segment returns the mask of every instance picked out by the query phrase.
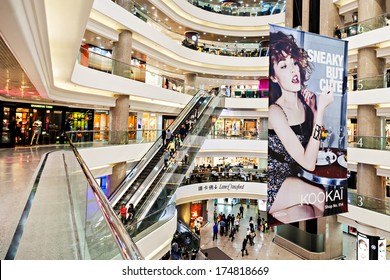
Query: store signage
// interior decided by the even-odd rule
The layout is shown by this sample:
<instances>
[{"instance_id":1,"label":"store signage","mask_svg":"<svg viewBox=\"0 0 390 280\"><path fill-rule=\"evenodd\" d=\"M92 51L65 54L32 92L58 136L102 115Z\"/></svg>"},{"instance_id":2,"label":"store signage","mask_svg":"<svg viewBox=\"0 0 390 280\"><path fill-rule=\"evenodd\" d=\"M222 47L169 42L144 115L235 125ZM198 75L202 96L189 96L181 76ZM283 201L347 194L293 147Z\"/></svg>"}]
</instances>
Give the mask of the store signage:
<instances>
[{"instance_id":1,"label":"store signage","mask_svg":"<svg viewBox=\"0 0 390 280\"><path fill-rule=\"evenodd\" d=\"M228 191L240 191L245 190L245 184L233 183L216 183L212 184L198 185L198 192L209 191L221 191L219 190Z\"/></svg>"},{"instance_id":2,"label":"store signage","mask_svg":"<svg viewBox=\"0 0 390 280\"><path fill-rule=\"evenodd\" d=\"M347 191L347 167L346 116L347 102L346 85L348 68L347 60L348 42L294 29L271 25L270 30L269 64L269 114L268 123L269 127L268 140L268 193L267 208L269 225L285 224L348 212Z\"/></svg>"},{"instance_id":3,"label":"store signage","mask_svg":"<svg viewBox=\"0 0 390 280\"><path fill-rule=\"evenodd\" d=\"M31 108L40 108L53 109L53 106L51 105L47 105L35 104L31 104Z\"/></svg>"}]
</instances>

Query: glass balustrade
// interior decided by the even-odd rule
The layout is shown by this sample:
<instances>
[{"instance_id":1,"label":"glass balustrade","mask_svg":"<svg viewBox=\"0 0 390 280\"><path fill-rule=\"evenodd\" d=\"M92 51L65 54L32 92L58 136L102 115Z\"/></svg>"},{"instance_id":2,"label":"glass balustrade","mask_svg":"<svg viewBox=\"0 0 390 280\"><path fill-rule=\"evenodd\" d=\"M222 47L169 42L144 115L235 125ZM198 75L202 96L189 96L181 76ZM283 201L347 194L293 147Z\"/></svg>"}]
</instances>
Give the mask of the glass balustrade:
<instances>
[{"instance_id":1,"label":"glass balustrade","mask_svg":"<svg viewBox=\"0 0 390 280\"><path fill-rule=\"evenodd\" d=\"M277 234L285 239L290 241L311 252L319 253L324 252L325 248L325 242L323 234L313 234L309 233L289 224L283 224L285 225L280 225L276 227Z\"/></svg>"},{"instance_id":2,"label":"glass balustrade","mask_svg":"<svg viewBox=\"0 0 390 280\"><path fill-rule=\"evenodd\" d=\"M390 150L389 143L390 145L390 137L372 136L363 136L355 135L357 136L352 136L348 137L350 141L349 142L348 147L353 148L373 149L380 150Z\"/></svg>"},{"instance_id":3,"label":"glass balustrade","mask_svg":"<svg viewBox=\"0 0 390 280\"><path fill-rule=\"evenodd\" d=\"M348 90L351 91L358 91L375 89L382 88L389 88L390 86L390 76L389 74L385 74L383 75L379 75L370 77L358 78L349 78L348 83Z\"/></svg>"},{"instance_id":4,"label":"glass balustrade","mask_svg":"<svg viewBox=\"0 0 390 280\"><path fill-rule=\"evenodd\" d=\"M111 143L113 139L124 138L126 140L119 142L114 143L129 144L136 144L154 142L161 136L162 130L144 130L134 130L122 131L100 130L89 130L71 131L67 132L68 137L75 145L79 145L82 143L84 147L88 147L84 144L93 143L93 147L100 143L102 145Z\"/></svg>"},{"instance_id":5,"label":"glass balustrade","mask_svg":"<svg viewBox=\"0 0 390 280\"><path fill-rule=\"evenodd\" d=\"M205 1L195 0L186 0L191 4L204 10L215 13L232 16L241 16L245 17L254 16L260 16L277 14L285 11L285 2L271 2L273 1L257 4L249 4L244 6L236 1L220 1L224 3L218 4L213 4L209 2Z\"/></svg>"},{"instance_id":6,"label":"glass balustrade","mask_svg":"<svg viewBox=\"0 0 390 280\"><path fill-rule=\"evenodd\" d=\"M249 43L246 41L235 40L234 42L227 41L223 42L217 41L215 42L203 40L198 40L196 44L185 39L183 41L184 34L177 32L169 26L162 20L156 17L154 11L150 10L134 1L127 1L124 3L118 3L122 7L148 24L160 32L165 34L176 41L181 41L183 46L199 51L210 54L217 55L231 56L250 57L268 56L269 47L259 47L257 42ZM272 9L277 6L271 6L270 9ZM282 4L275 4L278 6Z\"/></svg>"},{"instance_id":7,"label":"glass balustrade","mask_svg":"<svg viewBox=\"0 0 390 280\"><path fill-rule=\"evenodd\" d=\"M190 174L190 175L183 180L180 186L210 182L224 182L229 181L242 182L265 183L267 183L267 173L260 170L256 171L252 169L247 168L243 168L243 172L237 171L231 171L233 172L226 171L222 171L200 170L202 171L194 170Z\"/></svg>"},{"instance_id":8,"label":"glass balustrade","mask_svg":"<svg viewBox=\"0 0 390 280\"><path fill-rule=\"evenodd\" d=\"M268 131L245 130L236 131L228 130L219 130L213 129L210 131L209 138L212 139L225 139L232 140L230 139L255 140L268 140Z\"/></svg>"},{"instance_id":9,"label":"glass balustrade","mask_svg":"<svg viewBox=\"0 0 390 280\"><path fill-rule=\"evenodd\" d=\"M334 34L340 34L338 35L342 38L353 36L374 30L380 28L387 26L389 24L389 20L390 18L389 14L385 13L376 17L363 21L355 23L350 24L336 30Z\"/></svg>"},{"instance_id":10,"label":"glass balustrade","mask_svg":"<svg viewBox=\"0 0 390 280\"><path fill-rule=\"evenodd\" d=\"M390 200L384 200L371 197L362 195L352 192L348 192L348 204L360 207L366 209L370 210L387 215L390 215Z\"/></svg>"},{"instance_id":11,"label":"glass balustrade","mask_svg":"<svg viewBox=\"0 0 390 280\"><path fill-rule=\"evenodd\" d=\"M70 198L72 202L75 227L75 231L79 244L80 258L87 260L128 259L134 260L142 258L135 244L130 238L121 223L118 217L116 216L96 181L74 146L71 143L72 151L64 151L63 155L70 187Z\"/></svg>"},{"instance_id":12,"label":"glass balustrade","mask_svg":"<svg viewBox=\"0 0 390 280\"><path fill-rule=\"evenodd\" d=\"M175 217L176 211L176 204L172 203L154 212L149 214L145 217L140 220L136 221L132 221L132 223L126 226L129 234L133 239L136 242L146 236L160 227Z\"/></svg>"},{"instance_id":13,"label":"glass balustrade","mask_svg":"<svg viewBox=\"0 0 390 280\"><path fill-rule=\"evenodd\" d=\"M94 52L81 46L78 60L79 64L87 67L93 69L130 79L160 87L165 88L179 92L184 92L184 81L179 79L173 78L170 76L162 75L148 70L115 60L110 57ZM160 81L159 83L156 83L156 79ZM177 74L172 73L172 76L177 75ZM166 73L168 71L162 70ZM170 83L166 83L167 80ZM149 77L154 77L150 79Z\"/></svg>"}]
</instances>

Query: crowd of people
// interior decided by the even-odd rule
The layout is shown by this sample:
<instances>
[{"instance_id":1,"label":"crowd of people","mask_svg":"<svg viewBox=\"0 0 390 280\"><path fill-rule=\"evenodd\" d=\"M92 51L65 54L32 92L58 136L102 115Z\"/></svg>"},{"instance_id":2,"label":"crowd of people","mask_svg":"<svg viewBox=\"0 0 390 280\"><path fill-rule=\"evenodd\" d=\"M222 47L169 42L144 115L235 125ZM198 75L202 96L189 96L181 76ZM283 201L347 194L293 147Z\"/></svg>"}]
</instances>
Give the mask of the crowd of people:
<instances>
[{"instance_id":1,"label":"crowd of people","mask_svg":"<svg viewBox=\"0 0 390 280\"><path fill-rule=\"evenodd\" d=\"M235 240L237 232L239 232L240 228L244 215L244 206L241 204L239 208L239 211L236 215L232 214L225 215L225 214L221 212L218 215L216 210L214 210L213 240L214 241L218 239L218 234L222 238L227 238L232 242ZM257 236L256 231L266 233L269 229L267 221L263 218L258 215L256 222L252 216L249 219L248 226L246 229L246 234L244 238L243 237L241 252L242 256L249 255L247 247L248 242L251 247L255 244L254 239Z\"/></svg>"}]
</instances>

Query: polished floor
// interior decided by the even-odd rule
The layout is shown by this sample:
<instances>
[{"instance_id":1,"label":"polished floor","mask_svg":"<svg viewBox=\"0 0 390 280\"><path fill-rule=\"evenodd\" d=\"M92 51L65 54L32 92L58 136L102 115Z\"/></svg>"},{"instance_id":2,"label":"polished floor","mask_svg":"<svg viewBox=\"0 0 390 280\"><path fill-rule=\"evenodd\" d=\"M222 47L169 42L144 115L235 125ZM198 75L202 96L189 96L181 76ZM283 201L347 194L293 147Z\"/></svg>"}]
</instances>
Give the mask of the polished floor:
<instances>
[{"instance_id":1,"label":"polished floor","mask_svg":"<svg viewBox=\"0 0 390 280\"><path fill-rule=\"evenodd\" d=\"M204 249L215 247L217 247L234 260L298 260L302 258L274 243L273 240L275 232L270 231L266 233L256 231L256 235L253 246L247 245L248 255L241 255L242 242L249 226L249 218L252 217L256 219L256 207L252 205L248 208L245 207L244 216L240 221L240 229L233 242L226 236L222 236L218 235L218 239L214 241L212 239L212 231L213 223L208 223L201 231L201 248ZM356 237L346 233L343 233L343 254L345 260L356 260ZM239 205L236 205L232 208L230 204L218 204L216 209L218 213L222 212L226 215L233 213L236 215L239 211ZM213 200L208 200L208 209L214 209ZM388 248L387 255L387 259L390 259L390 251ZM212 221L212 216L209 216L210 221ZM212 214L213 214L213 210L208 212Z\"/></svg>"},{"instance_id":2,"label":"polished floor","mask_svg":"<svg viewBox=\"0 0 390 280\"><path fill-rule=\"evenodd\" d=\"M63 150L68 148L62 144L54 146L41 146L21 147L10 149L0 149L0 164L2 168L0 175L0 218L1 222L0 231L0 258L5 260L16 240L18 244L13 259L55 259L59 260L78 259L78 254L76 249L75 233L72 226L66 176L63 171L59 172ZM232 243L225 235L214 242L212 238L212 222L201 229L201 245L203 249L217 247L234 260L250 259L287 260L301 259L296 255L273 243L274 232L257 233L254 246L247 246L249 255L241 257L241 246L246 230L250 216L256 217L254 206L244 210L244 217L241 221L241 229ZM356 237L344 233L343 252L345 259L352 260L356 259ZM217 206L217 211L227 214L232 212L236 214L239 206L225 205L221 204ZM51 152L47 160L44 171L39 168L47 152ZM37 185L35 179L38 175L43 179ZM26 212L27 206L31 201L31 206ZM209 209L214 209L214 205L209 205ZM387 258L390 259L390 253L388 249ZM213 204L213 199L208 202Z\"/></svg>"}]
</instances>

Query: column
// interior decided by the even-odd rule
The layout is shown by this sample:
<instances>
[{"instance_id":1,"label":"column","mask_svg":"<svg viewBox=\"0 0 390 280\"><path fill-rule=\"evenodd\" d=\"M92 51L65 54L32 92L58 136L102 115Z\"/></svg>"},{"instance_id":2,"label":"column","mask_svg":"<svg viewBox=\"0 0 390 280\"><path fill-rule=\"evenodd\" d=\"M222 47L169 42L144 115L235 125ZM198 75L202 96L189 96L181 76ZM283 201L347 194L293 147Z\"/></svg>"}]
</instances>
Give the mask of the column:
<instances>
[{"instance_id":1,"label":"column","mask_svg":"<svg viewBox=\"0 0 390 280\"><path fill-rule=\"evenodd\" d=\"M363 224L356 224L357 234L357 251L356 260L386 260L386 239L377 235L378 231L377 229L367 225Z\"/></svg>"},{"instance_id":2,"label":"column","mask_svg":"<svg viewBox=\"0 0 390 280\"><path fill-rule=\"evenodd\" d=\"M337 26L342 27L343 23L339 14L337 6L332 2L334 1L321 1L320 4L321 17L320 22L320 34L325 36L334 37L334 33L336 25Z\"/></svg>"},{"instance_id":3,"label":"column","mask_svg":"<svg viewBox=\"0 0 390 280\"><path fill-rule=\"evenodd\" d=\"M112 168L112 173L109 178L109 180L107 186L107 197L111 194L117 189L119 185L125 177L126 173L127 166L126 162L120 162L115 164L114 164Z\"/></svg>"},{"instance_id":4,"label":"column","mask_svg":"<svg viewBox=\"0 0 390 280\"><path fill-rule=\"evenodd\" d=\"M302 12L301 16L302 26L301 26L303 31L309 31L309 26L310 8L310 1L308 0L302 0Z\"/></svg>"},{"instance_id":5,"label":"column","mask_svg":"<svg viewBox=\"0 0 390 280\"><path fill-rule=\"evenodd\" d=\"M288 27L292 28L293 26L293 9L294 1L286 1L285 19L285 26Z\"/></svg>"},{"instance_id":6,"label":"column","mask_svg":"<svg viewBox=\"0 0 390 280\"><path fill-rule=\"evenodd\" d=\"M121 30L119 36L119 40L116 42L114 42L113 53L113 74L116 75L128 78L131 78L132 69L131 68L131 63L132 41L132 32L128 30Z\"/></svg>"},{"instance_id":7,"label":"column","mask_svg":"<svg viewBox=\"0 0 390 280\"><path fill-rule=\"evenodd\" d=\"M111 131L110 144L127 144L128 140L128 126L129 104L129 96L125 95L116 95L116 106L110 108L110 125Z\"/></svg>"},{"instance_id":8,"label":"column","mask_svg":"<svg viewBox=\"0 0 390 280\"><path fill-rule=\"evenodd\" d=\"M359 22L362 21L375 17L384 13L385 12L386 4L386 0L363 0L365 1L360 0L359 2L358 0L358 16Z\"/></svg>"},{"instance_id":9,"label":"column","mask_svg":"<svg viewBox=\"0 0 390 280\"><path fill-rule=\"evenodd\" d=\"M190 73L186 72L188 73L184 73L184 91L186 94L195 95L196 93L195 89L195 85L197 74L195 73Z\"/></svg>"}]
</instances>

